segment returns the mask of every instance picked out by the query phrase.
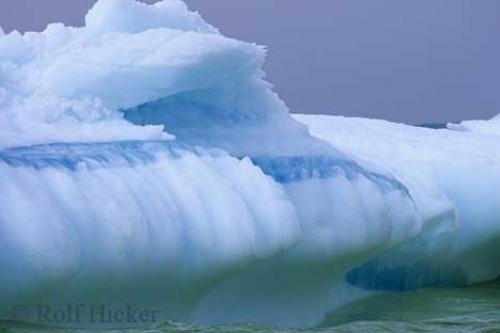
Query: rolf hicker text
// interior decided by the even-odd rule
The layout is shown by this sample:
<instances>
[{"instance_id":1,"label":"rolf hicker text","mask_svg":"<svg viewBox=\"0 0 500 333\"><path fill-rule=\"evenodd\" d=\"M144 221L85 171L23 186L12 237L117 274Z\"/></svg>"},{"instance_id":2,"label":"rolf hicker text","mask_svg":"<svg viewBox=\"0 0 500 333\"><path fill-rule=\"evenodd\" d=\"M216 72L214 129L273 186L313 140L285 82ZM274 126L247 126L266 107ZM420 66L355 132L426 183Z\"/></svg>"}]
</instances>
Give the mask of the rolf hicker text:
<instances>
[{"instance_id":1,"label":"rolf hicker text","mask_svg":"<svg viewBox=\"0 0 500 333\"><path fill-rule=\"evenodd\" d=\"M80 303L76 304L69 304L61 306L56 306L45 304L38 304L34 306L17 306L12 309L11 314L12 319L39 323L44 324L66 325L77 324L106 325L135 324L157 323L159 319L159 311L139 308L131 304L127 304L122 306L117 306L110 304L89 304Z\"/></svg>"}]
</instances>

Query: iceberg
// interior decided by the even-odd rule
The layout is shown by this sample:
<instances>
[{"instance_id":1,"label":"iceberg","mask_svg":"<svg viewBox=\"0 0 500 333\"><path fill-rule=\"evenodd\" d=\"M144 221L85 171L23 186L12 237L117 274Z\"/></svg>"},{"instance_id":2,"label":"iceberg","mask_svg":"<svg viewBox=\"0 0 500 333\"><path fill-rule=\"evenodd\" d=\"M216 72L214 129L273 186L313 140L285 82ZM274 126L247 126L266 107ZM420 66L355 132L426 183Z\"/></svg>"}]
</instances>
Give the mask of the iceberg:
<instances>
[{"instance_id":1,"label":"iceberg","mask_svg":"<svg viewBox=\"0 0 500 333\"><path fill-rule=\"evenodd\" d=\"M492 180L497 172L497 156L483 156L456 131L439 135L452 137L469 158L457 161L452 148L441 160L444 183L436 180L434 157L418 160L425 148L412 143L428 132L420 132L394 146L378 137L379 132L392 139L383 126L367 124L371 147L355 141L353 126L336 126L331 118L291 116L285 104L273 91L262 68L267 50L260 46L225 37L179 0L164 0L151 5L129 0L99 0L86 16L84 27L76 28L54 23L41 32L0 34L0 265L0 319L8 319L12 305L40 303L53 305L107 302L155 307L162 320L181 320L201 324L251 322L293 327L315 326L331 311L354 299L385 289L403 290L438 283L446 284L471 283L491 279L500 273L489 255L498 230ZM436 272L437 263L423 264L437 253L445 253L448 271ZM483 151L499 151L491 138L476 138ZM475 170L477 178L463 179L460 175ZM465 279L451 279L451 272L459 272ZM471 254L459 264L457 255ZM352 133L342 141L341 130ZM403 158L413 154L412 166ZM478 192L473 200L469 186Z\"/></svg>"},{"instance_id":2,"label":"iceberg","mask_svg":"<svg viewBox=\"0 0 500 333\"><path fill-rule=\"evenodd\" d=\"M458 124L452 124L454 123L447 124L447 128L451 130L467 132L471 132L480 133L488 135L498 136L500 133L500 115L498 115L489 120L470 120L464 121Z\"/></svg>"},{"instance_id":3,"label":"iceberg","mask_svg":"<svg viewBox=\"0 0 500 333\"><path fill-rule=\"evenodd\" d=\"M497 186L499 180L500 144L497 137L497 120L462 122L461 129L457 131L455 125L448 125L448 129L432 129L416 127L379 120L333 116L293 115L296 119L308 125L312 134L329 142L336 147L386 168L407 188L417 204L417 210L429 217L425 212L434 213L442 211L441 219L448 219L449 223L440 225L441 230L432 236L424 235L367 263L347 276L351 281L373 289L403 290L426 286L460 285L477 283L496 279L500 274L498 243L500 236L499 212L500 202Z\"/></svg>"}]
</instances>

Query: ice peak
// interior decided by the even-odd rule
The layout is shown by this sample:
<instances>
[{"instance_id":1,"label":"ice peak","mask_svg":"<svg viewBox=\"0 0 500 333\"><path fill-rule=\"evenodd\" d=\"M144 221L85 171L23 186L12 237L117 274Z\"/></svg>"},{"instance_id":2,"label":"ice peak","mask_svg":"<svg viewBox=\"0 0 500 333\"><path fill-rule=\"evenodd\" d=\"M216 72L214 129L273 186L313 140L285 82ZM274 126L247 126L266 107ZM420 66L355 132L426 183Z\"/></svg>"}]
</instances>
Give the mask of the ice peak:
<instances>
[{"instance_id":1,"label":"ice peak","mask_svg":"<svg viewBox=\"0 0 500 333\"><path fill-rule=\"evenodd\" d=\"M180 0L164 0L151 5L133 0L99 0L87 14L85 20L87 30L94 33L100 34L108 32L125 32L134 33L156 28L170 28L185 31L217 32L217 29L205 22L199 14L195 12L189 11L185 3Z\"/></svg>"}]
</instances>

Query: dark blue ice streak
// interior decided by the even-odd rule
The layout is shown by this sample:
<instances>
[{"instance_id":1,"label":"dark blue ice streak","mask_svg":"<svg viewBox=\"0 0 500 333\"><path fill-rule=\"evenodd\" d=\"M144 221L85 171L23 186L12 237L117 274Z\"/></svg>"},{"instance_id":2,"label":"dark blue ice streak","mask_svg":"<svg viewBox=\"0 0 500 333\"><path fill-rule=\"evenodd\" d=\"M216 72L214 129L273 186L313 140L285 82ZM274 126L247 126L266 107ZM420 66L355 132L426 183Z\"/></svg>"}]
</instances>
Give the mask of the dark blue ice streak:
<instances>
[{"instance_id":1,"label":"dark blue ice streak","mask_svg":"<svg viewBox=\"0 0 500 333\"><path fill-rule=\"evenodd\" d=\"M179 158L181 150L188 151L195 151L193 149L175 141L116 141L118 142L100 143L58 143L28 146L11 148L0 150L0 162L13 167L31 167L37 169L42 169L51 167L68 169L74 171L80 166L85 166L89 168L112 164L116 164L135 165L154 162L156 158L156 154L160 152L166 152L173 158Z\"/></svg>"},{"instance_id":2,"label":"dark blue ice streak","mask_svg":"<svg viewBox=\"0 0 500 333\"><path fill-rule=\"evenodd\" d=\"M342 175L351 181L356 180L360 175L378 185L381 190L385 192L396 190L400 191L411 198L409 191L404 185L395 179L388 176L370 171L362 167L353 160L339 158L334 156L326 155L318 156L283 156L279 157L261 156L252 158L252 162L261 168L264 173L273 177L277 182L285 184L314 178L321 179L327 179Z\"/></svg>"},{"instance_id":3,"label":"dark blue ice streak","mask_svg":"<svg viewBox=\"0 0 500 333\"><path fill-rule=\"evenodd\" d=\"M207 153L214 156L222 152L217 149L203 148L190 145L174 140L167 141L121 141L105 143L57 143L11 148L0 150L0 162L13 167L29 167L37 169L52 168L63 168L73 171L83 167L91 169L113 165L126 165L131 166L155 162L158 153L162 152L173 158L179 158L182 152L188 151L197 154ZM302 156L261 156L251 157L252 162L265 174L272 177L276 182L284 184L312 179L326 179L344 175L350 181L356 180L359 176L363 176L377 185L383 192L400 191L411 198L407 188L397 180L384 175L367 170L352 160L339 158L332 155L306 155Z\"/></svg>"}]
</instances>

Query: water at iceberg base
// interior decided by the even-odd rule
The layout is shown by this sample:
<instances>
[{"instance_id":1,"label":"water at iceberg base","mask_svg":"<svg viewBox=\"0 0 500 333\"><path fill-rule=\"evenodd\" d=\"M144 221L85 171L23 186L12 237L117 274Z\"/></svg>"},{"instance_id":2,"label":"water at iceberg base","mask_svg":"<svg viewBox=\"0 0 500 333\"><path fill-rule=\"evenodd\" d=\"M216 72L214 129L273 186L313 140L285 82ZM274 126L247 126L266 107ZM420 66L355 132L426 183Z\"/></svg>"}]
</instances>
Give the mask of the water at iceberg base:
<instances>
[{"instance_id":1,"label":"water at iceberg base","mask_svg":"<svg viewBox=\"0 0 500 333\"><path fill-rule=\"evenodd\" d=\"M464 285L492 280L500 274L496 244L500 234L497 188L490 181L498 178L497 138L488 131L473 131L423 132L415 137L401 135L401 153L377 135L368 139L371 146L365 154L360 145L335 142L337 130L333 124L320 133L315 130L314 120L294 119L266 81L262 68L266 50L259 46L226 38L178 0L165 0L152 6L129 0L100 0L88 14L83 29L51 24L42 33L0 34L0 285L0 319L68 327L136 326L139 322L51 321L36 315L39 304L55 309L76 304L105 304L115 310L131 304L140 309L154 309L157 321L173 321L199 325L246 323L284 327L314 327L344 305L390 290L400 292L423 287ZM452 145L460 157L452 157L442 145L433 144L433 154L423 159L427 139L457 138ZM491 154L477 157L467 147L469 139ZM391 135L390 123L382 128L380 137ZM346 133L356 133L346 124Z\"/></svg>"},{"instance_id":2,"label":"water at iceberg base","mask_svg":"<svg viewBox=\"0 0 500 333\"><path fill-rule=\"evenodd\" d=\"M433 289L421 289L405 292L393 292L373 295L352 303L338 310L333 314L325 318L321 324L313 328L288 329L259 324L230 324L205 327L184 323L170 321L142 328L100 330L96 329L86 330L71 330L71 332L146 333L236 333L315 333L402 332L497 332L500 328L500 321L498 315L498 309L500 305L500 286L498 282L490 283L458 288L448 287ZM67 332L69 330L26 323L0 323L0 329L4 328L8 332L36 332L40 333Z\"/></svg>"}]
</instances>

